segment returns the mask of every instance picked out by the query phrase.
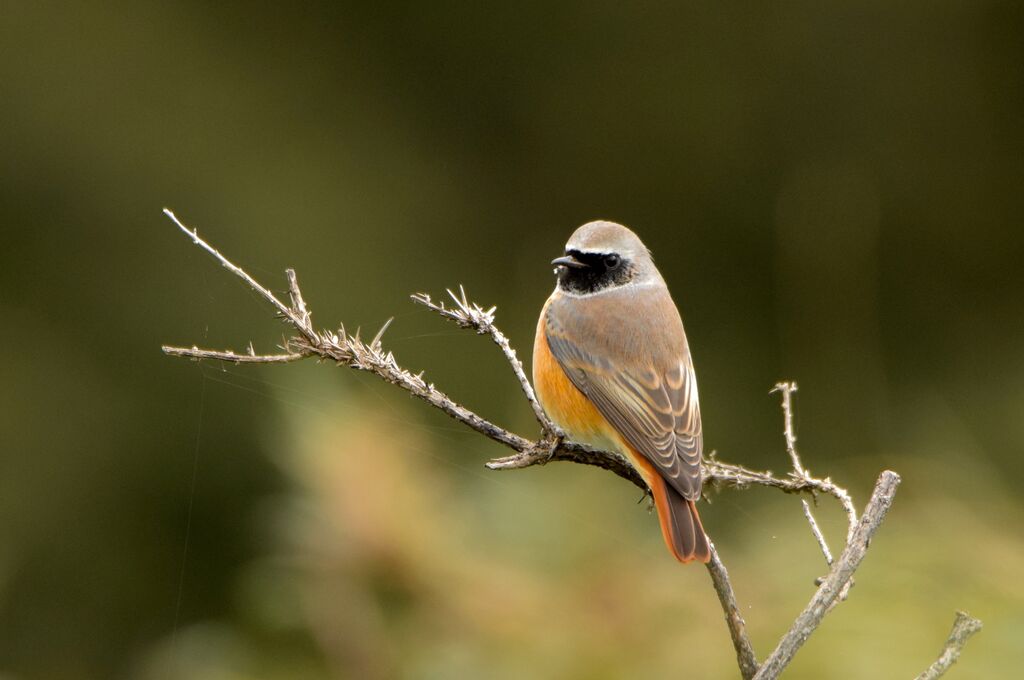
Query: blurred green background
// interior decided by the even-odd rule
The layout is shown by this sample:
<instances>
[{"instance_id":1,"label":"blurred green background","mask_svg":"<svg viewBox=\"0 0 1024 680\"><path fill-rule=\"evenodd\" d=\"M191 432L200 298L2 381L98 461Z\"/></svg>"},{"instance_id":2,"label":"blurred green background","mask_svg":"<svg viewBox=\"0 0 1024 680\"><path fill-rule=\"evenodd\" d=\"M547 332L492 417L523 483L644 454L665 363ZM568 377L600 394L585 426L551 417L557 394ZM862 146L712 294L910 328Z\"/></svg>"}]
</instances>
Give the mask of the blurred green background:
<instances>
[{"instance_id":1,"label":"blurred green background","mask_svg":"<svg viewBox=\"0 0 1024 680\"><path fill-rule=\"evenodd\" d=\"M957 607L986 621L951 678L1008 678L1024 661L1024 341L1024 190L1024 11L1018 2L978 2L748 3L361 3L11 2L0 12L0 348L0 677L23 679L522 678L737 677L733 653L705 570L672 562L635 489L604 471L567 465L491 474L481 464L501 450L371 377L315 364L275 367L199 365L162 356L162 343L272 350L284 331L258 299L182 236L159 211L165 205L264 282L281 291L284 267L295 266L318 324L373 328L394 314L386 346L466 405L527 435L537 429L495 347L409 304L407 294L465 284L528 357L537 313L553 283L548 263L577 224L599 217L626 222L651 246L684 315L699 374L707 445L724 460L786 470L775 381L797 379L798 441L808 468L848 486L862 505L879 470L895 468L905 481L851 594L800 653L787 678L911 678L936 657ZM763 657L806 602L824 566L795 498L756 489L714 495L701 514L728 565L758 651ZM844 517L826 498L818 518L839 549Z\"/></svg>"}]
</instances>

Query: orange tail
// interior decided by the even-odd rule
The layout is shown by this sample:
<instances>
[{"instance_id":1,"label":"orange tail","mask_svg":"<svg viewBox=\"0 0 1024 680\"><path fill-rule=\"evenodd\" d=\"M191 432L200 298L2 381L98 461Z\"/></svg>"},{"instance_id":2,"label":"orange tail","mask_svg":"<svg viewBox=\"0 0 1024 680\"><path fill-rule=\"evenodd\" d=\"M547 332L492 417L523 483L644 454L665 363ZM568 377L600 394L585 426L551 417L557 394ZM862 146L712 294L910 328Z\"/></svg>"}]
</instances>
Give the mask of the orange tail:
<instances>
[{"instance_id":1,"label":"orange tail","mask_svg":"<svg viewBox=\"0 0 1024 680\"><path fill-rule=\"evenodd\" d=\"M671 553L681 562L685 563L696 560L706 563L710 560L710 548L694 501L687 500L659 476L655 476L651 488L664 540Z\"/></svg>"}]
</instances>

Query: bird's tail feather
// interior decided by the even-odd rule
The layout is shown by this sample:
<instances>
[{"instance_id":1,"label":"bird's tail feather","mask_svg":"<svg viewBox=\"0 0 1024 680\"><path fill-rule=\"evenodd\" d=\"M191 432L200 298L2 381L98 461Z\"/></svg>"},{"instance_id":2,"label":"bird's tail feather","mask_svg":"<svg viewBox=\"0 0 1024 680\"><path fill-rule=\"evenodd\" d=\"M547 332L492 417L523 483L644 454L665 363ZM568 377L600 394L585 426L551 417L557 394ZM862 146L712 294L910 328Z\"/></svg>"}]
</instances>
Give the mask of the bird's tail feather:
<instances>
[{"instance_id":1,"label":"bird's tail feather","mask_svg":"<svg viewBox=\"0 0 1024 680\"><path fill-rule=\"evenodd\" d=\"M670 551L679 561L685 563L695 560L706 563L710 560L710 548L694 501L686 499L662 478L657 477L651 486L664 540Z\"/></svg>"}]
</instances>

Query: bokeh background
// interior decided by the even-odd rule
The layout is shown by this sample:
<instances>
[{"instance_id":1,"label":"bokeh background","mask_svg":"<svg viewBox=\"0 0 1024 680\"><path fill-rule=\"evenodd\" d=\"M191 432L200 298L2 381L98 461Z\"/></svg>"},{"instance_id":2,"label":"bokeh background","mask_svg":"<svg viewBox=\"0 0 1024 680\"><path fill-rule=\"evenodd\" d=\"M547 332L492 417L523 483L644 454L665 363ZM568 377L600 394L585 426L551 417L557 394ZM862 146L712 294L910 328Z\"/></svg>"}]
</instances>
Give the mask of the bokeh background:
<instances>
[{"instance_id":1,"label":"bokeh background","mask_svg":"<svg viewBox=\"0 0 1024 680\"><path fill-rule=\"evenodd\" d=\"M372 329L395 315L386 346L466 405L529 436L537 428L494 346L410 305L407 294L465 284L528 357L537 312L553 284L549 263L576 225L601 216L634 227L653 249L685 317L700 377L707 446L727 461L786 470L775 381L796 379L799 444L809 469L848 485L860 505L881 469L895 468L906 480L851 593L799 655L787 678L911 678L936 656L958 607L985 621L951 678L1009 678L1024 662L1024 332L1024 190L1024 12L1019 2L975 2L754 3L392 3L12 2L0 13L0 385L0 675L6 679L547 678L736 677L733 653L705 570L674 564L635 489L601 470L563 464L510 473L488 473L482 463L502 450L371 377L318 364L265 367L201 365L162 356L162 343L273 350L284 332L265 305L184 238L159 211L166 205L269 286L282 290L284 267L296 267L318 324ZM824 567L795 498L755 489L714 495L701 514L729 567L758 652L764 656L808 599ZM818 517L838 550L845 525L836 506L823 499Z\"/></svg>"}]
</instances>

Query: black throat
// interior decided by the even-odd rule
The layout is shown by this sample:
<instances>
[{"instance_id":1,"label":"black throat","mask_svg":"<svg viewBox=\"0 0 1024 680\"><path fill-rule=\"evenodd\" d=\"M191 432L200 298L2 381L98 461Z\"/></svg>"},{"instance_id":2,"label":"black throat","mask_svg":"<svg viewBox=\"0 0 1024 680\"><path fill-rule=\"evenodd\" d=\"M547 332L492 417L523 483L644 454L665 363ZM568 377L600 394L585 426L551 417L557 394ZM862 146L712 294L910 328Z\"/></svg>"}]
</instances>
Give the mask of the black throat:
<instances>
[{"instance_id":1,"label":"black throat","mask_svg":"<svg viewBox=\"0 0 1024 680\"><path fill-rule=\"evenodd\" d=\"M609 265L610 254L600 253L590 253L574 250L570 250L565 253L587 266L579 267L559 266L558 273L559 287L565 291L577 294L593 293L610 287L622 285L630 281L635 273L631 261L618 257L614 267Z\"/></svg>"}]
</instances>

